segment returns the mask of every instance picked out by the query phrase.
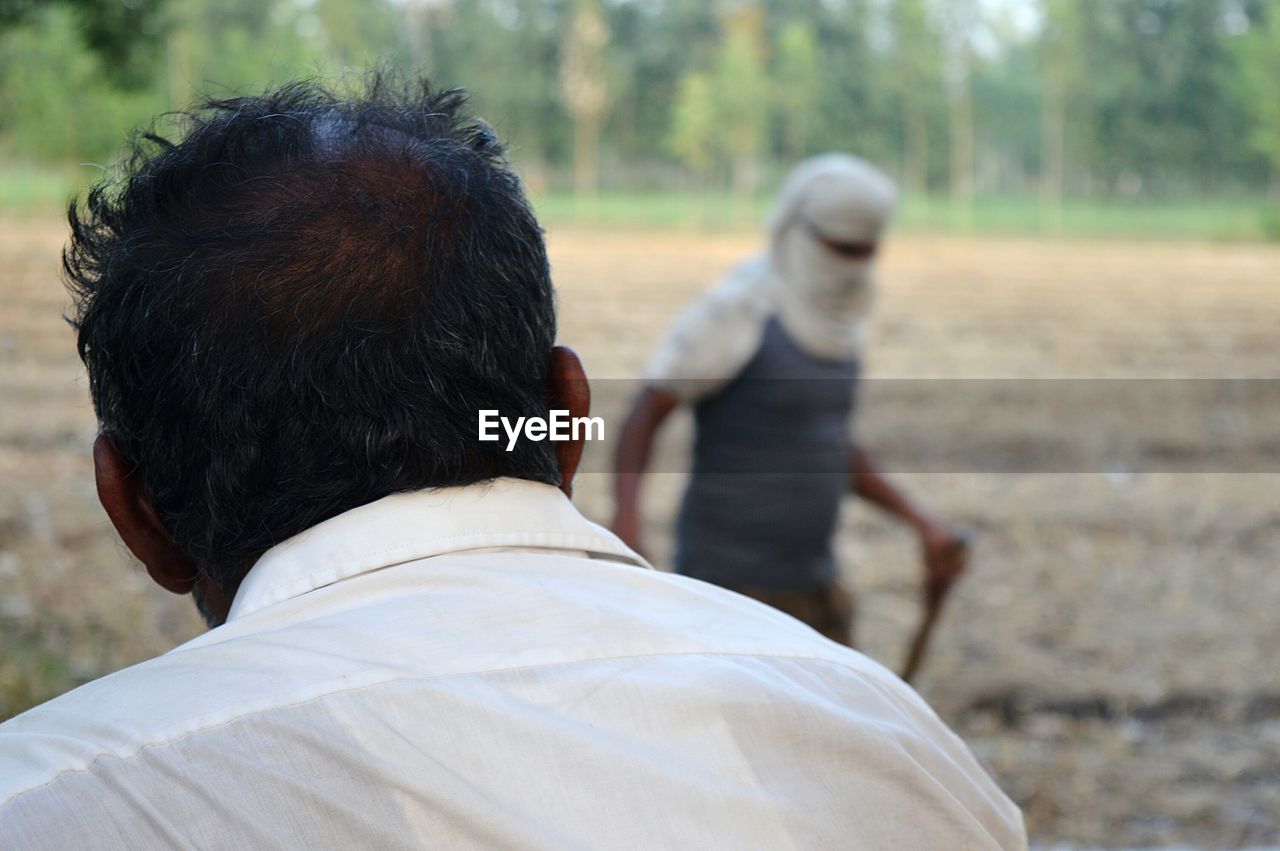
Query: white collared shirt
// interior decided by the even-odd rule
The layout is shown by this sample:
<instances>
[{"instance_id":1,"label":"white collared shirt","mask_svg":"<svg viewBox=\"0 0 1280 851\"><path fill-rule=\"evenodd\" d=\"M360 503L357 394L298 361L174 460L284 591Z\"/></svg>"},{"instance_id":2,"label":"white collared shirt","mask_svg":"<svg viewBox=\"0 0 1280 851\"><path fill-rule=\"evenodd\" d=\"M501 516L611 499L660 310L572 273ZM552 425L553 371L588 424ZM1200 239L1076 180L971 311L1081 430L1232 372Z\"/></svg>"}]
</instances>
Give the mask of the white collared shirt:
<instances>
[{"instance_id":1,"label":"white collared shirt","mask_svg":"<svg viewBox=\"0 0 1280 851\"><path fill-rule=\"evenodd\" d=\"M338 516L272 549L253 567L236 595L228 623L164 655L98 680L0 725L0 846L26 849L95 847L302 848L1023 848L1026 843L1020 813L923 701L891 672L764 605L698 581L654 571L610 533L584 519L556 488L501 479L485 485L392 496Z\"/></svg>"}]
</instances>

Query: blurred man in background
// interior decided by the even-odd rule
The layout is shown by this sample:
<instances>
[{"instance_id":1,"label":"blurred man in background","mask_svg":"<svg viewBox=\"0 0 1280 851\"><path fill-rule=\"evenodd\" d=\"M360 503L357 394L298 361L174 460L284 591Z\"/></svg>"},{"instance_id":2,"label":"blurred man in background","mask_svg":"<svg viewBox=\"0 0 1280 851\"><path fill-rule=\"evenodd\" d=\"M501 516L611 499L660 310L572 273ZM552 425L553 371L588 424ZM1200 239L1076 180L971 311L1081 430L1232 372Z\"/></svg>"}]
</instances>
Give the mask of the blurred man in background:
<instances>
[{"instance_id":1,"label":"blurred man in background","mask_svg":"<svg viewBox=\"0 0 1280 851\"><path fill-rule=\"evenodd\" d=\"M675 570L751 596L802 620L834 641L853 643L853 602L840 580L833 549L841 499L849 489L911 526L919 535L930 599L938 599L965 568L963 539L905 497L877 469L870 457L850 440L864 329L873 299L873 265L898 194L891 180L864 160L841 154L826 154L800 164L784 184L772 218L766 254L739 267L680 316L650 362L644 387L624 427L616 458L616 514L612 528L626 542L641 552L640 490L656 431L680 403L693 406L696 429L692 470L676 524Z\"/></svg>"},{"instance_id":2,"label":"blurred man in background","mask_svg":"<svg viewBox=\"0 0 1280 851\"><path fill-rule=\"evenodd\" d=\"M74 212L67 266L76 299L75 321L101 431L93 450L99 497L114 528L158 584L195 597L212 630L172 652L73 691L0 726L0 836L6 846L25 849L222 847L369 848L1025 848L1020 813L917 694L876 664L741 596L654 570L617 538L580 515L568 500L583 440L483 442L476 428L480 410L545 418L549 408L585 417L590 395L578 358L555 343L556 313L542 234L491 130L463 113L461 93L379 84L349 99L308 84L212 104L189 115L186 138L140 146L119 183L91 192L86 216Z\"/></svg>"}]
</instances>

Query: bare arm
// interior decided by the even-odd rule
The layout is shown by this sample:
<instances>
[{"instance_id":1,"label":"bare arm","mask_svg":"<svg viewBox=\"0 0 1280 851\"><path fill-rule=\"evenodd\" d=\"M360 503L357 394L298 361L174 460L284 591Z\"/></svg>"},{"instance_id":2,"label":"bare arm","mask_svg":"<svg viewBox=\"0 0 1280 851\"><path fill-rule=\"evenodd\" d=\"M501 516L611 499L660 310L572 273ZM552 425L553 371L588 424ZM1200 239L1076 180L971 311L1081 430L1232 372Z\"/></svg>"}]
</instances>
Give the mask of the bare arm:
<instances>
[{"instance_id":1,"label":"bare arm","mask_svg":"<svg viewBox=\"0 0 1280 851\"><path fill-rule=\"evenodd\" d=\"M915 505L882 474L870 456L857 446L850 448L849 458L850 485L854 493L920 532L935 521Z\"/></svg>"},{"instance_id":2,"label":"bare arm","mask_svg":"<svg viewBox=\"0 0 1280 851\"><path fill-rule=\"evenodd\" d=\"M615 514L611 529L631 548L643 554L640 526L639 498L644 476L648 466L655 434L679 403L678 398L669 392L650 385L641 392L623 426L615 456Z\"/></svg>"},{"instance_id":3,"label":"bare arm","mask_svg":"<svg viewBox=\"0 0 1280 851\"><path fill-rule=\"evenodd\" d=\"M880 472L871 458L858 447L851 447L849 455L850 488L858 495L910 526L919 534L930 594L943 593L964 572L968 546L966 539L913 503Z\"/></svg>"}]
</instances>

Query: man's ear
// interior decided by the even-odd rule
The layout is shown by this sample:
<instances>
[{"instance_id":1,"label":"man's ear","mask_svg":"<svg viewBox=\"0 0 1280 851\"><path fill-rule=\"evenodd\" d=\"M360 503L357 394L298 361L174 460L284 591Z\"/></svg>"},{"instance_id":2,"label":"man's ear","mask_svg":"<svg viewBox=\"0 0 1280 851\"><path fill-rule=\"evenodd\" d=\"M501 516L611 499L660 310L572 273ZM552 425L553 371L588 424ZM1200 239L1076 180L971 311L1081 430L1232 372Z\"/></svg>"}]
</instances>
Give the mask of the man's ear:
<instances>
[{"instance_id":1,"label":"man's ear","mask_svg":"<svg viewBox=\"0 0 1280 851\"><path fill-rule=\"evenodd\" d=\"M553 350L549 381L550 408L556 410L567 410L570 419L589 416L590 406L590 388L582 363L574 350L564 346L556 346ZM568 496L572 497L572 482L578 468L585 446L585 428L581 438L555 442L556 452L561 475L561 490Z\"/></svg>"},{"instance_id":2,"label":"man's ear","mask_svg":"<svg viewBox=\"0 0 1280 851\"><path fill-rule=\"evenodd\" d=\"M93 453L97 490L100 501L113 525L128 548L143 564L154 581L166 590L178 594L190 593L196 581L197 570L193 561L178 549L159 520L143 488L140 480L107 437L99 435L94 444Z\"/></svg>"}]
</instances>

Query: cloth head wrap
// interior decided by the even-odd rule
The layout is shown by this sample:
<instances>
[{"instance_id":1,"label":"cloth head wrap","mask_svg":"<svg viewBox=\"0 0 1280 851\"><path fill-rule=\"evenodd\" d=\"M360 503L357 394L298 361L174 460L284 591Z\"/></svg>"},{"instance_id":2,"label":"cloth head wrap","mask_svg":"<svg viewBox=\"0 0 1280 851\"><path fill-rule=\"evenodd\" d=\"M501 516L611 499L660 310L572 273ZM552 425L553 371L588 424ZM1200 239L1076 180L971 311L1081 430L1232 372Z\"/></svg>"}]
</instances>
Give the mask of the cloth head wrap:
<instances>
[{"instance_id":1,"label":"cloth head wrap","mask_svg":"<svg viewBox=\"0 0 1280 851\"><path fill-rule=\"evenodd\" d=\"M795 167L781 190L770 225L767 264L781 323L796 343L815 357L836 360L852 357L858 350L874 294L873 261L843 258L819 241L818 236L841 242L877 242L896 209L898 194L893 181L866 161L853 156L833 153L814 157Z\"/></svg>"}]
</instances>

